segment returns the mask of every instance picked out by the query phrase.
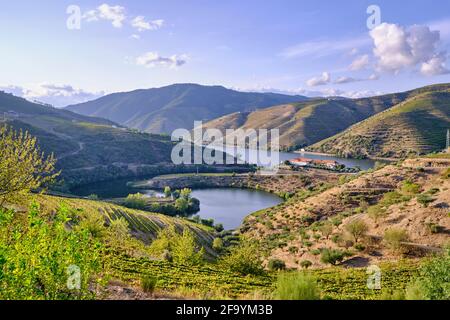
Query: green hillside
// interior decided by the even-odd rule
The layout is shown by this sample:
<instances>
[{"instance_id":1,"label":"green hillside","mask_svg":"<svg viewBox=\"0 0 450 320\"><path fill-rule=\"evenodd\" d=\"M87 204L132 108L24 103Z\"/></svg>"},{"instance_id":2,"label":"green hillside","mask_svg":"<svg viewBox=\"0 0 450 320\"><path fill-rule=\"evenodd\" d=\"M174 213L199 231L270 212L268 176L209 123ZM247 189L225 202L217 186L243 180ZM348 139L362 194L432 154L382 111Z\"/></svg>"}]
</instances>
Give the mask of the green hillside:
<instances>
[{"instance_id":1,"label":"green hillside","mask_svg":"<svg viewBox=\"0 0 450 320\"><path fill-rule=\"evenodd\" d=\"M335 154L346 157L389 157L402 158L412 155L419 155L441 150L445 148L447 131L450 127L450 90L438 92L427 92L419 94L401 103L390 109L353 126L344 132L320 142L310 147L308 150Z\"/></svg>"},{"instance_id":2,"label":"green hillside","mask_svg":"<svg viewBox=\"0 0 450 320\"><path fill-rule=\"evenodd\" d=\"M252 112L240 113L234 113L211 121L205 124L205 128L217 128L223 131L227 129L255 129L264 128L269 129L278 128L280 132L280 148L287 150L292 150L311 145L339 133L355 124L416 96L429 92L439 92L450 88L450 84L442 84L417 89L406 92L367 98L355 99L334 98L324 99L317 99L310 101L282 105ZM322 151L315 147L313 151Z\"/></svg>"},{"instance_id":3,"label":"green hillside","mask_svg":"<svg viewBox=\"0 0 450 320\"><path fill-rule=\"evenodd\" d=\"M301 101L307 98L300 96L293 96L269 93L249 93L230 90L220 86L204 86L193 84L177 84L165 87L111 94L93 101L67 107L67 109L81 114L106 118L129 127L152 133L170 133L174 130L180 128L192 129L195 121L207 121L230 113L252 111L258 108L264 108L280 104Z\"/></svg>"},{"instance_id":4,"label":"green hillside","mask_svg":"<svg viewBox=\"0 0 450 320\"><path fill-rule=\"evenodd\" d=\"M141 133L124 128L108 120L84 116L65 110L58 109L33 103L6 93L0 92L0 125L10 125L17 129L27 130L36 137L41 148L47 154L54 153L58 161L58 168L63 170L63 178L70 180L86 174L83 170L92 171L94 169L103 170L105 174L114 175L124 167L128 165L149 165L170 161L170 156L172 145L168 137ZM89 172L90 177L95 173ZM109 175L104 175L105 179Z\"/></svg>"}]
</instances>

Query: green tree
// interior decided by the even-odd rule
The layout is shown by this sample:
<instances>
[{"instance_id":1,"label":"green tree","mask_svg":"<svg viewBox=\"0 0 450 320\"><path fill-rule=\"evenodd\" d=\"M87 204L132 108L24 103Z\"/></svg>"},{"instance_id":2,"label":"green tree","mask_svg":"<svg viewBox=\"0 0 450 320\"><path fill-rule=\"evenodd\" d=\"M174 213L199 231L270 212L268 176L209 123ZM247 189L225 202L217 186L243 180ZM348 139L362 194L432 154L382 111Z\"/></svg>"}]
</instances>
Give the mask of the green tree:
<instances>
[{"instance_id":1,"label":"green tree","mask_svg":"<svg viewBox=\"0 0 450 320\"><path fill-rule=\"evenodd\" d=\"M346 252L340 251L341 250L327 249L323 249L321 253L321 262L326 263L333 265L336 265L343 261L346 256L347 256Z\"/></svg>"},{"instance_id":2,"label":"green tree","mask_svg":"<svg viewBox=\"0 0 450 320\"><path fill-rule=\"evenodd\" d=\"M180 190L180 197L185 199L188 200L191 198L192 190L188 188L183 188L185 189Z\"/></svg>"},{"instance_id":3,"label":"green tree","mask_svg":"<svg viewBox=\"0 0 450 320\"><path fill-rule=\"evenodd\" d=\"M177 233L174 226L169 227L161 230L158 235L157 239L153 241L150 247L150 251L154 254L162 256L164 254L168 253L174 262L189 265L194 265L202 263L205 252L204 248L198 245L192 232L187 229L184 230L182 234Z\"/></svg>"},{"instance_id":4,"label":"green tree","mask_svg":"<svg viewBox=\"0 0 450 320\"><path fill-rule=\"evenodd\" d=\"M129 194L126 198L124 202L124 205L129 208L142 210L146 208L147 204L147 199L146 201L145 196L140 193L136 193L138 194Z\"/></svg>"},{"instance_id":5,"label":"green tree","mask_svg":"<svg viewBox=\"0 0 450 320\"><path fill-rule=\"evenodd\" d=\"M222 265L232 272L236 272L245 275L251 275L249 274L257 275L262 274L263 270L260 258L259 251L257 244L249 241L245 241L234 247L232 247L228 255L225 256L221 261Z\"/></svg>"},{"instance_id":6,"label":"green tree","mask_svg":"<svg viewBox=\"0 0 450 320\"><path fill-rule=\"evenodd\" d=\"M166 198L167 198L171 197L172 193L172 191L170 187L168 186L167 185L164 189L164 194Z\"/></svg>"},{"instance_id":7,"label":"green tree","mask_svg":"<svg viewBox=\"0 0 450 320\"><path fill-rule=\"evenodd\" d=\"M30 191L42 190L46 185L54 181L59 174L55 169L55 165L56 161L53 155L46 157L39 149L36 138L33 137L27 132L20 131L18 132L7 126L2 126L0 130L0 207L3 207L5 203L13 203L21 200L25 197L29 195Z\"/></svg>"},{"instance_id":8,"label":"green tree","mask_svg":"<svg viewBox=\"0 0 450 320\"><path fill-rule=\"evenodd\" d=\"M188 210L189 206L189 202L186 198L180 197L175 202L175 207L179 212L184 213Z\"/></svg>"},{"instance_id":9,"label":"green tree","mask_svg":"<svg viewBox=\"0 0 450 320\"><path fill-rule=\"evenodd\" d=\"M353 237L356 243L367 233L368 229L368 228L367 224L363 221L359 219L356 219L346 224L345 228L348 233Z\"/></svg>"},{"instance_id":10,"label":"green tree","mask_svg":"<svg viewBox=\"0 0 450 320\"><path fill-rule=\"evenodd\" d=\"M394 228L390 228L392 229L387 229L384 234L384 238L383 238L386 244L391 250L396 251L401 251L403 247L403 242L409 241L408 240L408 235L406 230L402 229Z\"/></svg>"}]
</instances>

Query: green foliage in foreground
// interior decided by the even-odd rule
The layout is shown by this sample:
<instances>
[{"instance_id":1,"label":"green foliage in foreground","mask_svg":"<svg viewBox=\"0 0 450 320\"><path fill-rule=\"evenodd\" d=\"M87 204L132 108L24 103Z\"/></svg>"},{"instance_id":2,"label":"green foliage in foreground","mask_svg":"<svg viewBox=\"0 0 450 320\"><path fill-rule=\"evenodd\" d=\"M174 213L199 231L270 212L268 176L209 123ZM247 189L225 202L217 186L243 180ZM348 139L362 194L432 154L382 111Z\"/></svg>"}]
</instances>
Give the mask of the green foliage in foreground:
<instances>
[{"instance_id":1,"label":"green foliage in foreground","mask_svg":"<svg viewBox=\"0 0 450 320\"><path fill-rule=\"evenodd\" d=\"M310 275L299 272L294 273L286 273L282 274L278 277L275 294L275 299L284 300L320 300L320 292L317 286L316 280Z\"/></svg>"},{"instance_id":2,"label":"green foliage in foreground","mask_svg":"<svg viewBox=\"0 0 450 320\"><path fill-rule=\"evenodd\" d=\"M196 240L192 232L186 229L180 235L172 225L171 227L161 230L158 235L157 239L153 241L149 249L150 252L166 259L179 263L189 265L197 265L202 263L204 258L205 252L204 248L199 246L196 242Z\"/></svg>"},{"instance_id":3,"label":"green foliage in foreground","mask_svg":"<svg viewBox=\"0 0 450 320\"><path fill-rule=\"evenodd\" d=\"M60 207L55 216L50 218L41 214L38 205L33 205L29 211L28 216L23 216L10 211L0 211L0 299L33 300L87 299L94 298L94 293L89 290L89 286L96 282L94 276L101 270L102 264L101 256L102 246L97 240L93 239L89 231L83 228L75 228L70 231L70 211L64 207Z\"/></svg>"},{"instance_id":4,"label":"green foliage in foreground","mask_svg":"<svg viewBox=\"0 0 450 320\"><path fill-rule=\"evenodd\" d=\"M0 148L1 152L0 161L0 209L6 203L15 203L28 195L32 191L36 191L47 183L51 182L60 174L55 171L55 159L53 155L45 157L38 147L36 138L32 137L28 132L18 132L7 126L0 126Z\"/></svg>"},{"instance_id":5,"label":"green foliage in foreground","mask_svg":"<svg viewBox=\"0 0 450 320\"><path fill-rule=\"evenodd\" d=\"M406 299L417 300L450 300L450 248L447 248L445 253L441 256L434 257L422 265L419 271L420 275L408 288L406 294Z\"/></svg>"}]
</instances>

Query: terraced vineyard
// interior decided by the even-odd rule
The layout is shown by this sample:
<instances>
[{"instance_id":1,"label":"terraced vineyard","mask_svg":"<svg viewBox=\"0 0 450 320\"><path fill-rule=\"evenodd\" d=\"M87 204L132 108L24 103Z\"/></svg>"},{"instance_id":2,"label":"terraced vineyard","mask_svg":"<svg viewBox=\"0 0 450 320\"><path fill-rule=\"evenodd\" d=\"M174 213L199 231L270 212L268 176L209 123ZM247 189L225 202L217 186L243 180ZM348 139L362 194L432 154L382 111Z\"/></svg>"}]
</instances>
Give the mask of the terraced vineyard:
<instances>
[{"instance_id":1,"label":"terraced vineyard","mask_svg":"<svg viewBox=\"0 0 450 320\"><path fill-rule=\"evenodd\" d=\"M240 298L257 293L269 297L276 287L276 272L263 276L244 276L230 272L221 268L220 265L188 266L178 265L161 261L156 261L145 259L137 259L124 256L113 255L107 260L111 261L113 275L124 281L138 285L140 279L144 274L157 278L157 290L174 291L181 288L192 290L195 294L215 298ZM378 299L382 294L404 289L417 274L417 265L409 263L410 264L391 264L381 265L381 290L372 290L367 288L367 278L366 269L346 269L336 268L307 271L317 279L323 298L350 300Z\"/></svg>"},{"instance_id":2,"label":"terraced vineyard","mask_svg":"<svg viewBox=\"0 0 450 320\"><path fill-rule=\"evenodd\" d=\"M450 125L450 90L439 92L423 93L397 105L393 108L376 115L351 127L344 132L320 142L307 149L311 151L330 153L345 157L391 157L402 158L412 155L419 155L441 150L445 148L446 132Z\"/></svg>"},{"instance_id":3,"label":"terraced vineyard","mask_svg":"<svg viewBox=\"0 0 450 320\"><path fill-rule=\"evenodd\" d=\"M214 239L214 230L206 226L193 223L185 219L171 217L160 214L152 213L126 208L116 205L99 201L95 201L70 198L63 199L58 197L50 196L38 196L37 200L41 205L45 212L54 212L59 206L62 201L72 208L87 215L95 215L102 214L108 220L115 220L122 218L128 222L131 233L136 237L147 243L156 238L159 230L173 225L176 229L181 231L185 228L189 228L194 234L200 243L208 250Z\"/></svg>"}]
</instances>

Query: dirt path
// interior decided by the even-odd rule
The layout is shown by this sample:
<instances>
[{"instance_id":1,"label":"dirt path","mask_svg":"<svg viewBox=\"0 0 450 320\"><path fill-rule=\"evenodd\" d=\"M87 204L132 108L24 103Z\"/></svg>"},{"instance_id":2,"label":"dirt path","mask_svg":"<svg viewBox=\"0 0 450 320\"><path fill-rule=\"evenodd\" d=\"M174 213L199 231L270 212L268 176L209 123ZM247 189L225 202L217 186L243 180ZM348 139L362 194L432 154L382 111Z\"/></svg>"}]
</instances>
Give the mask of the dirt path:
<instances>
[{"instance_id":1,"label":"dirt path","mask_svg":"<svg viewBox=\"0 0 450 320\"><path fill-rule=\"evenodd\" d=\"M84 143L82 142L78 142L78 146L80 147L76 150L69 153L67 153L59 157L59 160L69 157L74 156L78 154L84 150Z\"/></svg>"}]
</instances>

